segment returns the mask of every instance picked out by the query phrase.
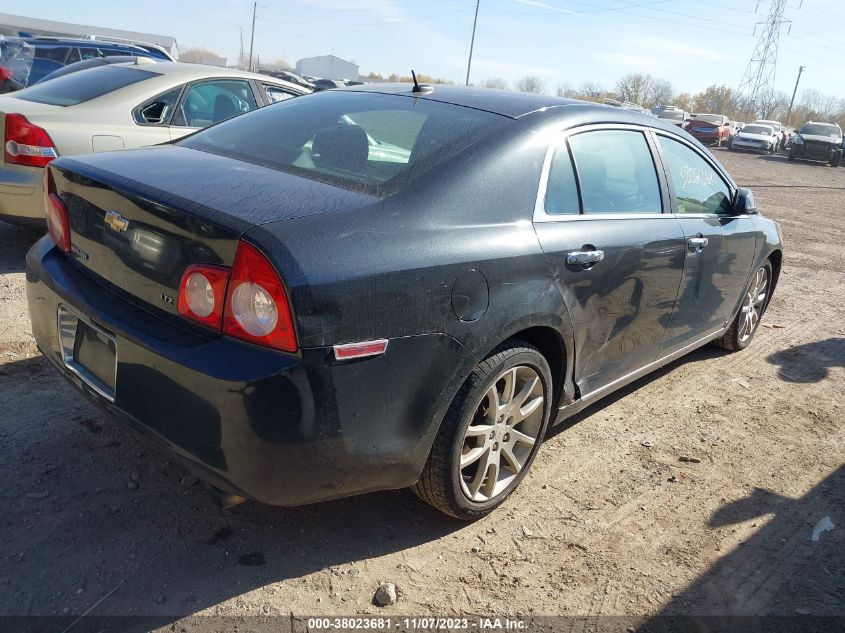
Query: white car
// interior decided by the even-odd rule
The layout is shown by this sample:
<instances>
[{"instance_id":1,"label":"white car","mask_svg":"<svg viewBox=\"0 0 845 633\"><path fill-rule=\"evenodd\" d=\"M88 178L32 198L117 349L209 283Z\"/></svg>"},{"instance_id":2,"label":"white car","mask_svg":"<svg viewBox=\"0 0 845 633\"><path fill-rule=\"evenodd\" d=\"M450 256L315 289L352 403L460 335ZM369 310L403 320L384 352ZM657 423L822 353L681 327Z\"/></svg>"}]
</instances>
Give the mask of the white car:
<instances>
[{"instance_id":1,"label":"white car","mask_svg":"<svg viewBox=\"0 0 845 633\"><path fill-rule=\"evenodd\" d=\"M729 147L730 150L738 150L753 151L763 153L773 154L777 151L780 140L780 136L776 134L773 126L754 123L745 126L732 137Z\"/></svg>"},{"instance_id":2,"label":"white car","mask_svg":"<svg viewBox=\"0 0 845 633\"><path fill-rule=\"evenodd\" d=\"M134 62L95 67L53 79L0 98L0 127L3 131L3 156L0 165L0 219L20 223L43 223L43 167L57 156L134 148L168 142L215 123L266 105L311 92L307 88L276 78L211 66L170 62L156 62L140 58Z\"/></svg>"}]
</instances>

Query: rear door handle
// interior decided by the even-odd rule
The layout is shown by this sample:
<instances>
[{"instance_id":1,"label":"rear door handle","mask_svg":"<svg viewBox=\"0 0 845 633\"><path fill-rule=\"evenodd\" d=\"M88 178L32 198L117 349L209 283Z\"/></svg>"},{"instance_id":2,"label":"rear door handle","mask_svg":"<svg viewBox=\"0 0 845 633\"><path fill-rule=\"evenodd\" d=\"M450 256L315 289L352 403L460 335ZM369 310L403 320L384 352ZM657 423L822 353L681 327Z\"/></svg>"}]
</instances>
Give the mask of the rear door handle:
<instances>
[{"instance_id":1,"label":"rear door handle","mask_svg":"<svg viewBox=\"0 0 845 633\"><path fill-rule=\"evenodd\" d=\"M707 237L697 237L688 239L687 243L689 251L699 252L708 245L709 241Z\"/></svg>"},{"instance_id":2,"label":"rear door handle","mask_svg":"<svg viewBox=\"0 0 845 633\"><path fill-rule=\"evenodd\" d=\"M581 265L592 264L604 260L604 252L601 250L594 250L592 251L577 251L568 253L566 258L567 264L574 265Z\"/></svg>"}]
</instances>

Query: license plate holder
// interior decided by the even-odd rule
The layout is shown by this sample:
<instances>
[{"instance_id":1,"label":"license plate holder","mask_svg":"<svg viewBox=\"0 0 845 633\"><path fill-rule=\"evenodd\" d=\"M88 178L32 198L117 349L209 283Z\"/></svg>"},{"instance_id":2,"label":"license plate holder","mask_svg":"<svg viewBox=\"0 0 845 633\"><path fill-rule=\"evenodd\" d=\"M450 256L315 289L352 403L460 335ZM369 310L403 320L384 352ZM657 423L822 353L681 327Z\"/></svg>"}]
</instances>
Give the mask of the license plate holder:
<instances>
[{"instance_id":1,"label":"license plate holder","mask_svg":"<svg viewBox=\"0 0 845 633\"><path fill-rule=\"evenodd\" d=\"M111 402L115 401L117 358L116 345L114 336L82 317L63 306L58 307L58 330L60 350L65 367L77 376L94 391Z\"/></svg>"}]
</instances>

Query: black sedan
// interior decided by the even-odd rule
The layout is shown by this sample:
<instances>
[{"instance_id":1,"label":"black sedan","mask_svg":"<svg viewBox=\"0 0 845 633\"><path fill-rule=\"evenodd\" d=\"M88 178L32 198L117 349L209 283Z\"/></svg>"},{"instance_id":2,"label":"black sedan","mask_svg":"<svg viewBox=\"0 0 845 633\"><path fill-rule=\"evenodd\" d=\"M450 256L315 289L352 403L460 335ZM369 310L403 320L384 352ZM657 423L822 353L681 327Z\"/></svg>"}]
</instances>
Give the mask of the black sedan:
<instances>
[{"instance_id":1,"label":"black sedan","mask_svg":"<svg viewBox=\"0 0 845 633\"><path fill-rule=\"evenodd\" d=\"M43 354L88 398L181 460L231 503L247 498L278 505L303 504L376 490L411 487L428 503L463 520L482 517L503 502L525 476L549 427L621 386L709 342L737 351L750 344L778 280L783 253L778 225L758 214L751 193L737 185L707 150L672 123L610 107L534 95L445 87L417 89L396 85L336 89L263 108L166 146L54 160L46 173L48 233L27 256L27 288L34 335Z\"/></svg>"}]
</instances>

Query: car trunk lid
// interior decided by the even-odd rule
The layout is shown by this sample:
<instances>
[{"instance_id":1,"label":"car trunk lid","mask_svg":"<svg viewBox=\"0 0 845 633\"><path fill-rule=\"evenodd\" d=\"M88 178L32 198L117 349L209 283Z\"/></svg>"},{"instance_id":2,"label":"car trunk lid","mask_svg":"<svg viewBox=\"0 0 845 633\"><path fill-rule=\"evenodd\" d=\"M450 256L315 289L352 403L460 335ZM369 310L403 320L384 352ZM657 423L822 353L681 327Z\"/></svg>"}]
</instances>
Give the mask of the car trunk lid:
<instances>
[{"instance_id":1,"label":"car trunk lid","mask_svg":"<svg viewBox=\"0 0 845 633\"><path fill-rule=\"evenodd\" d=\"M182 274L189 265L202 263L231 266L240 236L256 225L300 216L356 208L372 202L374 198L239 161L175 146L162 147L60 159L50 165L55 185L69 212L72 251L69 255L76 264L118 292L165 313L178 314L176 301Z\"/></svg>"}]
</instances>

